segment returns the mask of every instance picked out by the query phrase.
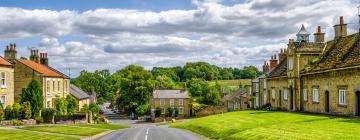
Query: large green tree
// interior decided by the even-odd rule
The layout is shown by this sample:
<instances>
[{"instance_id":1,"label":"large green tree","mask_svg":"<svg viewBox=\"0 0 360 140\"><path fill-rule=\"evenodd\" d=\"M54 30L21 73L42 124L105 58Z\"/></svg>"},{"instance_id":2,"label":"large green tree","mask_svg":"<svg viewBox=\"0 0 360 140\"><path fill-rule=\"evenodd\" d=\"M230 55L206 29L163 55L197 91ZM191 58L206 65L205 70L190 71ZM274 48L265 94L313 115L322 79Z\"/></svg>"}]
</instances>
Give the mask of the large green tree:
<instances>
[{"instance_id":1,"label":"large green tree","mask_svg":"<svg viewBox=\"0 0 360 140\"><path fill-rule=\"evenodd\" d=\"M67 110L68 104L66 98L62 97L58 97L57 99L56 97L55 104L56 113L60 115L67 115Z\"/></svg>"},{"instance_id":2,"label":"large green tree","mask_svg":"<svg viewBox=\"0 0 360 140\"><path fill-rule=\"evenodd\" d=\"M21 99L21 103L28 102L29 102L31 107L32 117L34 117L37 115L39 115L40 111L43 107L44 100L43 93L42 89L41 88L40 84L37 80L33 79L29 84L27 87L22 90Z\"/></svg>"},{"instance_id":3,"label":"large green tree","mask_svg":"<svg viewBox=\"0 0 360 140\"><path fill-rule=\"evenodd\" d=\"M66 96L67 106L67 113L72 115L73 114L75 113L78 107L78 103L76 99L74 99L76 98L70 95L68 95Z\"/></svg>"},{"instance_id":4,"label":"large green tree","mask_svg":"<svg viewBox=\"0 0 360 140\"><path fill-rule=\"evenodd\" d=\"M120 95L117 99L117 104L122 107L129 113L136 113L136 108L139 106L147 104L153 91L154 87L154 83L153 78L151 72L150 72L146 70L142 67L133 65L130 65L116 72L116 73L113 74L121 81L119 86L121 86L117 88L120 89Z\"/></svg>"}]
</instances>

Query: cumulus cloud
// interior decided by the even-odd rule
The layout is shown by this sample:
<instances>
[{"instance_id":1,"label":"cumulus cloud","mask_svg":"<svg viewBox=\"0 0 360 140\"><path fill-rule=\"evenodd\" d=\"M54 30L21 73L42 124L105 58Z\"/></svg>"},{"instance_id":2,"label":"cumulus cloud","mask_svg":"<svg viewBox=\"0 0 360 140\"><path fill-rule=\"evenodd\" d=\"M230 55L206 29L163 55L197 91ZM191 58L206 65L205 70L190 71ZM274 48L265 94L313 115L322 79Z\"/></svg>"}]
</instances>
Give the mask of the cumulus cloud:
<instances>
[{"instance_id":1,"label":"cumulus cloud","mask_svg":"<svg viewBox=\"0 0 360 140\"><path fill-rule=\"evenodd\" d=\"M241 3L226 5L222 0L193 0L192 2L197 8L190 10L170 10L157 12L133 9L97 9L81 12L68 10L56 11L41 9L28 9L0 7L0 36L3 40L17 38L42 37L39 46L42 50L49 52L51 65L64 71L70 68L77 72L83 69L100 69L104 68L114 70L130 64L137 64L150 68L154 66L174 66L183 64L189 61L204 61L221 66L241 67L245 65L255 65L259 67L266 59L281 48L286 47L287 38L294 38L302 23L311 32L315 31L316 25L321 25L326 34L327 39L333 39L333 25L338 23L338 16L345 16L345 20L349 23L356 23L357 21L355 1L321 0L323 1L311 0L307 1L299 0L290 1L284 0L247 0ZM357 24L349 24L349 32L356 32ZM78 37L72 38L73 34Z\"/></svg>"}]
</instances>

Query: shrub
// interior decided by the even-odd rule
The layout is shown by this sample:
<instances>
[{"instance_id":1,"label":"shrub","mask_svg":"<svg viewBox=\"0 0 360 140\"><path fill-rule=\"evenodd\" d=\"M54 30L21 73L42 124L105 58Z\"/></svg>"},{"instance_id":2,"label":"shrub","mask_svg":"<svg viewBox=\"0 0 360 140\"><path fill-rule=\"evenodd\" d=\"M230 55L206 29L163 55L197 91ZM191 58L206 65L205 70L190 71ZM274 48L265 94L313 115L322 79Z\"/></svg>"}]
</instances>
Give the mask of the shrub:
<instances>
[{"instance_id":1,"label":"shrub","mask_svg":"<svg viewBox=\"0 0 360 140\"><path fill-rule=\"evenodd\" d=\"M44 100L43 93L41 87L40 82L34 79L29 83L29 84L27 87L22 90L21 99L21 103L29 101L31 108L31 112L33 117L39 115L40 111L43 107Z\"/></svg>"},{"instance_id":2,"label":"shrub","mask_svg":"<svg viewBox=\"0 0 360 140\"><path fill-rule=\"evenodd\" d=\"M35 119L37 124L40 124L44 122L44 120L41 116L37 116L33 119Z\"/></svg>"},{"instance_id":3,"label":"shrub","mask_svg":"<svg viewBox=\"0 0 360 140\"><path fill-rule=\"evenodd\" d=\"M21 115L20 117L21 111L21 105L18 103L14 103L13 106L13 111L12 109L13 113L13 117L17 119L21 119Z\"/></svg>"},{"instance_id":4,"label":"shrub","mask_svg":"<svg viewBox=\"0 0 360 140\"><path fill-rule=\"evenodd\" d=\"M5 113L4 113L3 108L0 103L0 120L1 122L4 118Z\"/></svg>"},{"instance_id":5,"label":"shrub","mask_svg":"<svg viewBox=\"0 0 360 140\"><path fill-rule=\"evenodd\" d=\"M135 110L136 114L136 115L141 116L150 114L150 105L149 104L145 104L143 105L138 106Z\"/></svg>"},{"instance_id":6,"label":"shrub","mask_svg":"<svg viewBox=\"0 0 360 140\"><path fill-rule=\"evenodd\" d=\"M168 114L169 112L169 117L171 117L176 114L172 114L174 113L174 109L170 107L168 109L167 107Z\"/></svg>"},{"instance_id":7,"label":"shrub","mask_svg":"<svg viewBox=\"0 0 360 140\"><path fill-rule=\"evenodd\" d=\"M155 117L160 117L162 110L162 108L158 107L155 109Z\"/></svg>"},{"instance_id":8,"label":"shrub","mask_svg":"<svg viewBox=\"0 0 360 140\"><path fill-rule=\"evenodd\" d=\"M5 119L9 120L13 119L13 109L11 105L8 105L5 110Z\"/></svg>"},{"instance_id":9,"label":"shrub","mask_svg":"<svg viewBox=\"0 0 360 140\"><path fill-rule=\"evenodd\" d=\"M179 111L179 109L178 108L174 108L175 113L175 117L178 117Z\"/></svg>"},{"instance_id":10,"label":"shrub","mask_svg":"<svg viewBox=\"0 0 360 140\"><path fill-rule=\"evenodd\" d=\"M70 114L74 114L76 111L78 107L78 103L74 97L70 95L67 95L66 99L67 103L67 113Z\"/></svg>"},{"instance_id":11,"label":"shrub","mask_svg":"<svg viewBox=\"0 0 360 140\"><path fill-rule=\"evenodd\" d=\"M22 111L21 112L23 113L23 117L26 119L30 119L32 115L30 102L23 102L22 105Z\"/></svg>"},{"instance_id":12,"label":"shrub","mask_svg":"<svg viewBox=\"0 0 360 140\"><path fill-rule=\"evenodd\" d=\"M11 120L12 125L17 126L23 125L24 123L20 120L16 119L12 119L14 120Z\"/></svg>"},{"instance_id":13,"label":"shrub","mask_svg":"<svg viewBox=\"0 0 360 140\"><path fill-rule=\"evenodd\" d=\"M100 110L98 105L94 103L90 103L89 108L89 110L93 113L94 117L97 113L98 115Z\"/></svg>"},{"instance_id":14,"label":"shrub","mask_svg":"<svg viewBox=\"0 0 360 140\"><path fill-rule=\"evenodd\" d=\"M52 123L53 121L53 120L56 110L52 108L45 108L44 110L43 108L41 115L43 118L44 122L48 123Z\"/></svg>"},{"instance_id":15,"label":"shrub","mask_svg":"<svg viewBox=\"0 0 360 140\"><path fill-rule=\"evenodd\" d=\"M59 115L66 115L67 113L67 106L68 104L66 99L62 97L60 98L56 98L55 105L56 113Z\"/></svg>"}]
</instances>

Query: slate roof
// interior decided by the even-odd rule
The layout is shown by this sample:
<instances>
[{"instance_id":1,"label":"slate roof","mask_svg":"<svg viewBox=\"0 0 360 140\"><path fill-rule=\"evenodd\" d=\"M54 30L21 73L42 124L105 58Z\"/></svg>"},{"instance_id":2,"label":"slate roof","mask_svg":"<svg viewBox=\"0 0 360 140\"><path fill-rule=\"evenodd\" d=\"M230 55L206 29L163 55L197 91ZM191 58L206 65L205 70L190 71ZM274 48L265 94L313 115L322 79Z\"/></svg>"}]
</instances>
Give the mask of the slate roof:
<instances>
[{"instance_id":1,"label":"slate roof","mask_svg":"<svg viewBox=\"0 0 360 140\"><path fill-rule=\"evenodd\" d=\"M298 33L299 34L310 34L305 28L303 24L302 25L302 26Z\"/></svg>"},{"instance_id":2,"label":"slate roof","mask_svg":"<svg viewBox=\"0 0 360 140\"><path fill-rule=\"evenodd\" d=\"M64 74L63 74L60 72L48 66L38 63L35 62L30 60L19 59L18 62L19 62L38 72L44 75L45 76L51 77L55 77L70 78Z\"/></svg>"},{"instance_id":3,"label":"slate roof","mask_svg":"<svg viewBox=\"0 0 360 140\"><path fill-rule=\"evenodd\" d=\"M90 98L90 95L79 88L72 84L70 84L70 94L74 96L75 98L80 99L85 99Z\"/></svg>"},{"instance_id":4,"label":"slate roof","mask_svg":"<svg viewBox=\"0 0 360 140\"><path fill-rule=\"evenodd\" d=\"M0 65L7 66L11 66L13 65L4 58L0 56Z\"/></svg>"},{"instance_id":5,"label":"slate roof","mask_svg":"<svg viewBox=\"0 0 360 140\"><path fill-rule=\"evenodd\" d=\"M153 98L181 98L179 99L184 98L190 98L189 94L187 90L155 90L153 93Z\"/></svg>"},{"instance_id":6,"label":"slate roof","mask_svg":"<svg viewBox=\"0 0 360 140\"><path fill-rule=\"evenodd\" d=\"M272 71L268 74L268 78L278 77L282 76L286 76L287 74L287 58L285 57Z\"/></svg>"},{"instance_id":7,"label":"slate roof","mask_svg":"<svg viewBox=\"0 0 360 140\"><path fill-rule=\"evenodd\" d=\"M357 33L335 40L332 40L326 43L326 47L323 54L320 56L320 60L315 64L311 65L309 69L307 70L303 70L302 73L315 72L323 71L333 69L340 68L344 68L354 66L359 66L360 64L360 46L358 42L359 34Z\"/></svg>"},{"instance_id":8,"label":"slate roof","mask_svg":"<svg viewBox=\"0 0 360 140\"><path fill-rule=\"evenodd\" d=\"M225 101L231 101L235 99L240 99L242 97L246 97L247 92L248 94L248 89L246 88L240 88L240 89L235 92L235 93L230 95L226 95L223 99L223 103Z\"/></svg>"}]
</instances>

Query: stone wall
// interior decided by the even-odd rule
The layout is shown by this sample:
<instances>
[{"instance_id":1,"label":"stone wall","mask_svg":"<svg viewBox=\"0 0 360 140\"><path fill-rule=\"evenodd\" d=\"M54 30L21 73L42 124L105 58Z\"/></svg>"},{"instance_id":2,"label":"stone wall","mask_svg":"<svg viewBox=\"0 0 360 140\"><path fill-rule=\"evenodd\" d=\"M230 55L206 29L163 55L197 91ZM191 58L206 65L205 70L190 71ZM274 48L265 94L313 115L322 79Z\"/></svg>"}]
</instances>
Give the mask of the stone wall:
<instances>
[{"instance_id":1,"label":"stone wall","mask_svg":"<svg viewBox=\"0 0 360 140\"><path fill-rule=\"evenodd\" d=\"M290 92L288 89L288 82L286 78L284 78L280 77L280 78L267 79L267 96L273 108L278 108L286 110L290 109L289 108L290 96ZM284 89L288 90L288 99L284 99ZM275 99L272 98L272 90L276 91L275 92Z\"/></svg>"},{"instance_id":2,"label":"stone wall","mask_svg":"<svg viewBox=\"0 0 360 140\"><path fill-rule=\"evenodd\" d=\"M14 98L15 102L20 102L20 96L22 92L22 89L27 87L31 80L34 79L38 80L42 85L42 83L41 74L33 70L19 62L17 62L15 63L14 76Z\"/></svg>"},{"instance_id":3,"label":"stone wall","mask_svg":"<svg viewBox=\"0 0 360 140\"><path fill-rule=\"evenodd\" d=\"M0 97L3 96L5 96L6 102L4 107L6 107L8 105L12 105L14 102L14 69L12 67L2 66L0 68L0 75L1 73L1 72L5 72L6 80L5 80L6 82L4 86L0 86Z\"/></svg>"}]
</instances>

